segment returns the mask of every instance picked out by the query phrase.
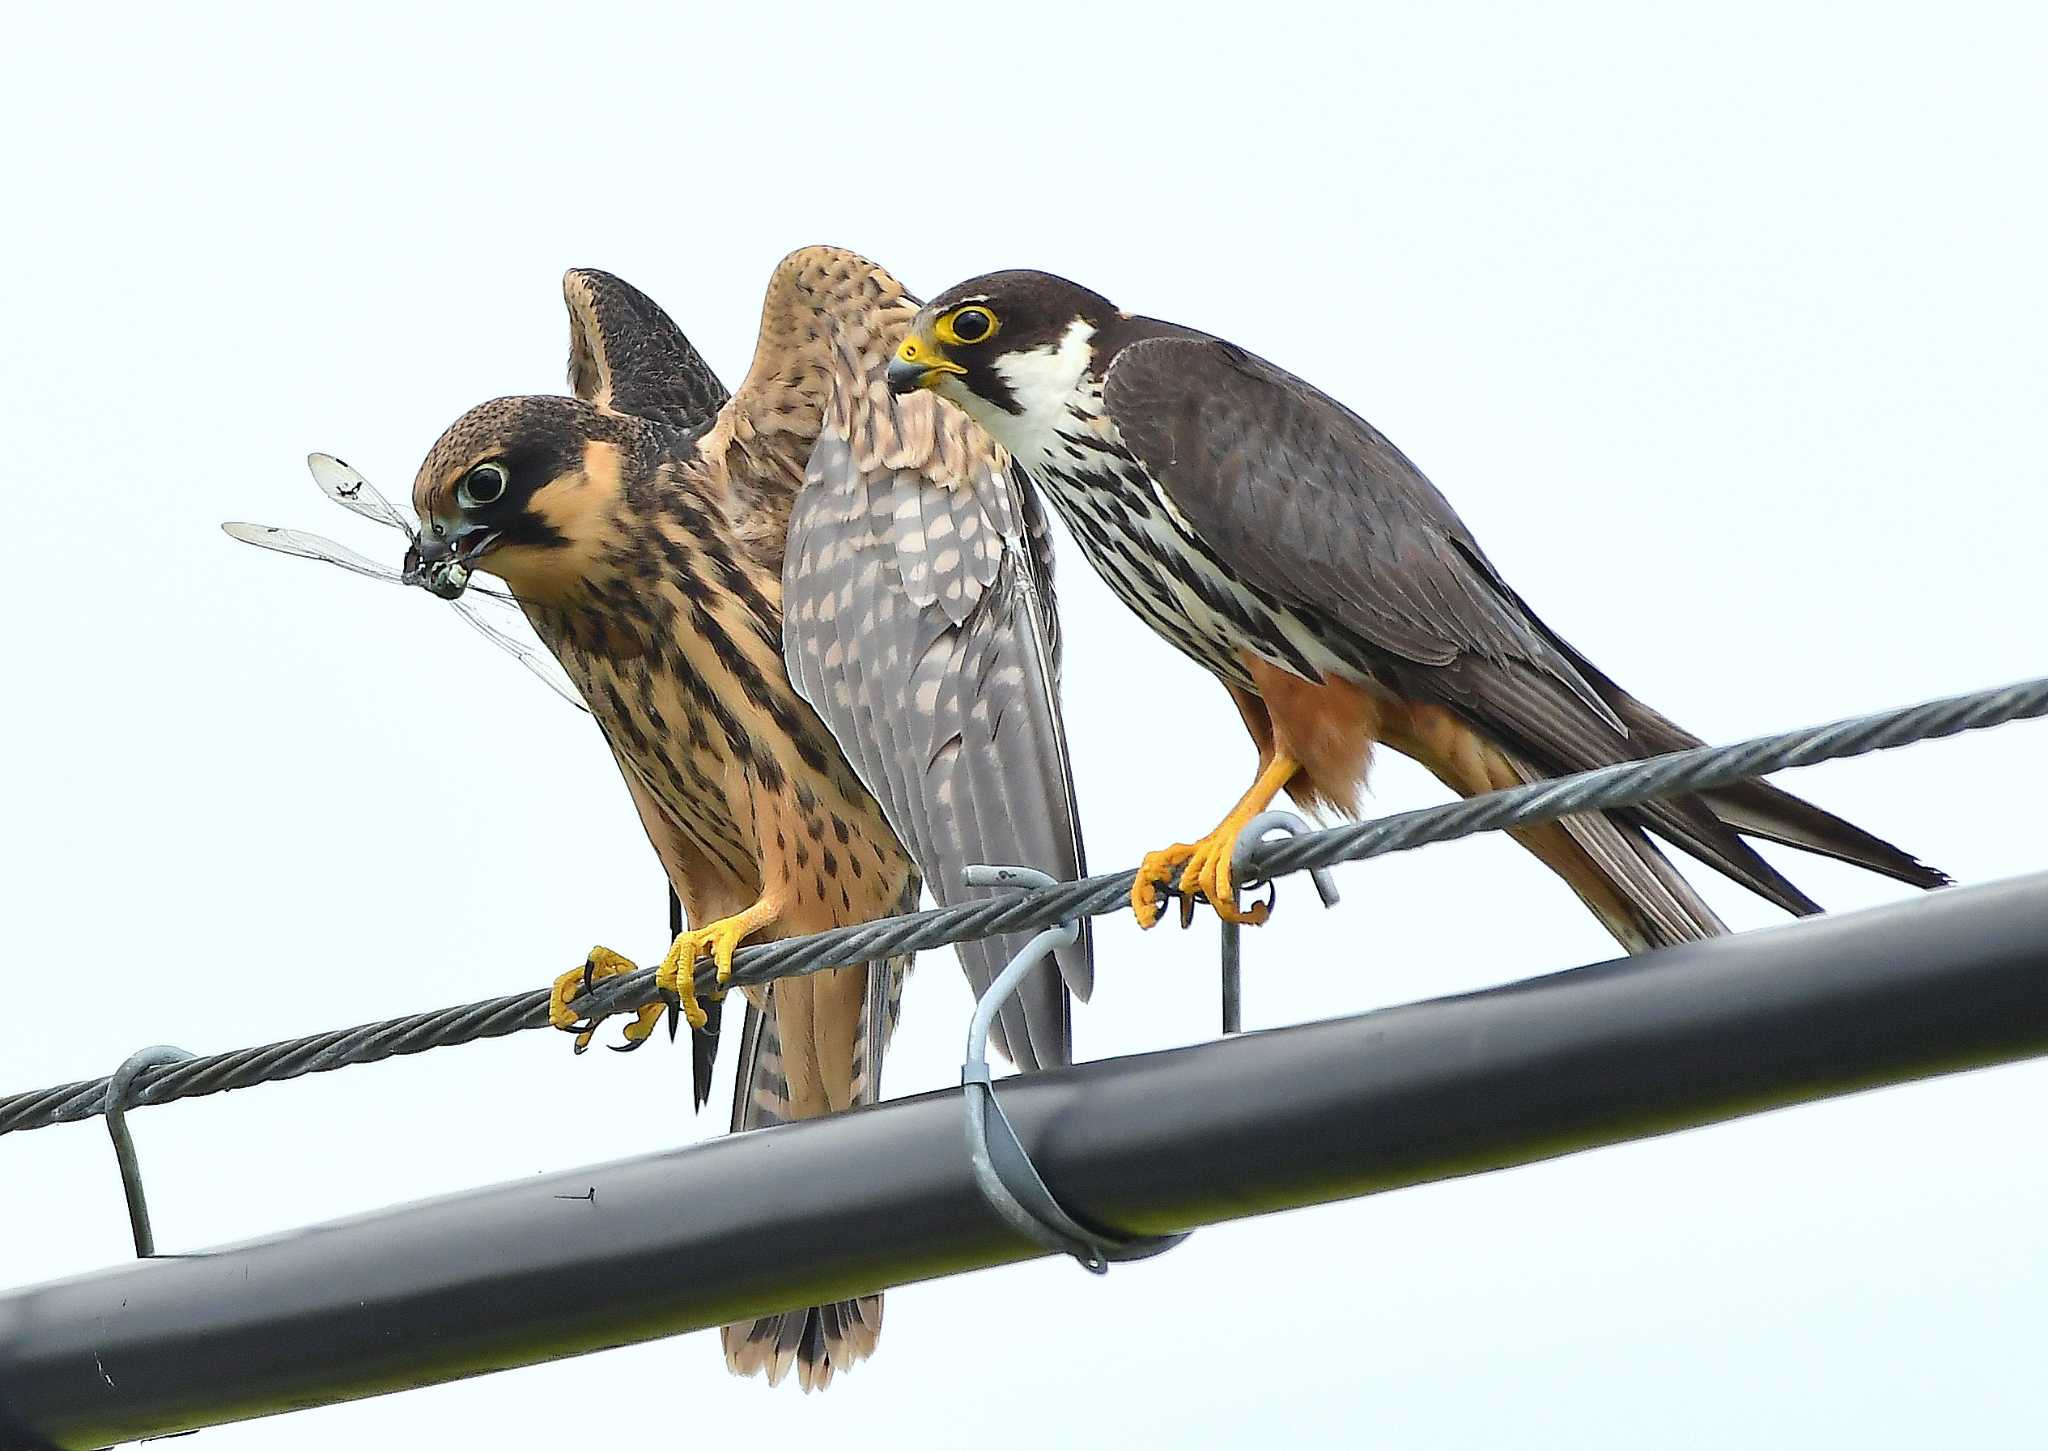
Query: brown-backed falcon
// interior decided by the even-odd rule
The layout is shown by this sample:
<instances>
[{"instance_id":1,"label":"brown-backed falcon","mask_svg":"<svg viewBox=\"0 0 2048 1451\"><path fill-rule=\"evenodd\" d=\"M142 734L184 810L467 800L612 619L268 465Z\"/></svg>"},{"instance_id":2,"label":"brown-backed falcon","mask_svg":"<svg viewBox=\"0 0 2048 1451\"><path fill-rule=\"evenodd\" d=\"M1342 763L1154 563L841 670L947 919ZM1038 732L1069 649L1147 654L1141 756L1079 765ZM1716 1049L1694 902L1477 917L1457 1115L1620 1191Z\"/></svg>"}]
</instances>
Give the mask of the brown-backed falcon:
<instances>
[{"instance_id":1,"label":"brown-backed falcon","mask_svg":"<svg viewBox=\"0 0 2048 1451\"><path fill-rule=\"evenodd\" d=\"M1132 900L1142 925L1157 921L1161 888L1208 900L1229 921L1262 920L1236 903L1230 852L1241 828L1284 788L1299 802L1353 812L1375 742L1385 741L1466 795L1697 745L1699 740L1624 691L1545 625L1504 581L1449 504L1405 456L1358 415L1300 379L1228 342L1180 325L1124 313L1095 292L1043 272L1006 270L956 285L921 310L889 371L898 392L930 389L961 406L1013 455L1018 472L1048 495L1103 578L1152 628L1224 682L1259 750L1257 781L1211 834L1147 855ZM1947 878L1871 834L1763 782L1751 782L1703 794L1516 830L1517 839L1561 876L1630 952L1721 933L1723 924L1650 838L1652 832L1791 912L1808 915L1820 908L1749 845L1750 836L1840 859L1924 888Z\"/></svg>"},{"instance_id":2,"label":"brown-backed falcon","mask_svg":"<svg viewBox=\"0 0 2048 1451\"><path fill-rule=\"evenodd\" d=\"M849 252L813 247L787 257L770 279L752 368L730 401L677 327L646 296L602 271L567 274L573 397L507 397L470 410L435 443L414 484L422 535L410 568L436 593L458 594L475 571L502 577L593 712L688 919L657 974L697 1027L692 964L706 954L725 972L737 945L853 924L915 907L922 877L943 904L966 897L961 868L976 861L1021 862L1069 878L1083 866L1057 700L1057 659L1044 524L1012 484L1002 455L961 413L930 398L897 399L885 387L890 350L917 306L885 272ZM875 972L859 964L752 988L732 1123L745 1129L872 1101L909 960L896 958ZM793 1365L807 1390L871 1352L880 1326L879 1296L727 1326L723 1341L731 1368L779 1380ZM1024 1068L1069 1061L1068 986L1086 996L1090 957L1085 941L1039 973L1001 1025L1003 1047ZM554 1021L590 1037L568 1004L589 980L634 967L601 947L555 985ZM960 947L961 960L978 991L1022 941L1024 934ZM628 1043L644 1041L660 1018L657 1004L626 1028Z\"/></svg>"}]
</instances>

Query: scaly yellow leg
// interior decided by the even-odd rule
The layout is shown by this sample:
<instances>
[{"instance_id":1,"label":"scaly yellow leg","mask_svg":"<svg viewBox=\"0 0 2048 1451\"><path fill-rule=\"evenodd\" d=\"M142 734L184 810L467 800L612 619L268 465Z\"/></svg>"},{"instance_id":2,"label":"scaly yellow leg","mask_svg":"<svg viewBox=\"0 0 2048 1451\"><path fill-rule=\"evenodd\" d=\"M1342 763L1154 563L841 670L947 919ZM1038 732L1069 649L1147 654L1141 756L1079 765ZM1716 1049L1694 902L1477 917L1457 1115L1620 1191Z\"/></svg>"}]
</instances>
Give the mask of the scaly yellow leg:
<instances>
[{"instance_id":1,"label":"scaly yellow leg","mask_svg":"<svg viewBox=\"0 0 2048 1451\"><path fill-rule=\"evenodd\" d=\"M693 970L697 957L710 953L717 967L721 985L730 977L734 952L746 936L772 923L780 913L780 903L764 898L740 913L678 934L656 973L656 988L677 998L680 1011L694 1032L704 1027L707 1018L696 997ZM592 948L584 966L560 975L553 985L550 997L550 1023L557 1028L576 1032L575 1052L586 1050L599 1022L583 1022L569 1006L570 1001L597 981L638 970L634 962L601 946ZM658 1001L640 1009L623 1033L625 1049L637 1048L651 1036L664 1011L664 1003Z\"/></svg>"},{"instance_id":2,"label":"scaly yellow leg","mask_svg":"<svg viewBox=\"0 0 2048 1451\"><path fill-rule=\"evenodd\" d=\"M740 913L679 934L656 972L657 989L676 995L693 1030L703 1027L706 1018L695 996L693 968L697 958L708 953L715 962L720 989L730 977L734 953L745 937L774 923L781 913L781 903L765 896Z\"/></svg>"},{"instance_id":3,"label":"scaly yellow leg","mask_svg":"<svg viewBox=\"0 0 2048 1451\"><path fill-rule=\"evenodd\" d=\"M550 993L549 1015L551 1024L558 1029L577 1032L573 1051L580 1054L587 1049L600 1020L583 1021L569 1006L571 1000L601 980L637 971L637 965L630 960L601 946L592 948L583 967L562 974L555 980ZM664 1004L655 1002L639 1010L624 1032L627 1048L636 1047L651 1035L664 1010Z\"/></svg>"},{"instance_id":4,"label":"scaly yellow leg","mask_svg":"<svg viewBox=\"0 0 2048 1451\"><path fill-rule=\"evenodd\" d=\"M1144 857L1132 891L1132 906L1140 927L1150 929L1158 920L1161 909L1159 891L1178 873L1177 889L1191 900L1198 894L1209 902L1224 921L1253 925L1266 921L1267 907L1262 902L1247 912L1239 909L1231 876L1231 860L1239 835L1250 821L1266 810L1299 769L1299 762L1279 753L1262 771L1257 780L1213 831L1194 843L1178 843Z\"/></svg>"}]
</instances>

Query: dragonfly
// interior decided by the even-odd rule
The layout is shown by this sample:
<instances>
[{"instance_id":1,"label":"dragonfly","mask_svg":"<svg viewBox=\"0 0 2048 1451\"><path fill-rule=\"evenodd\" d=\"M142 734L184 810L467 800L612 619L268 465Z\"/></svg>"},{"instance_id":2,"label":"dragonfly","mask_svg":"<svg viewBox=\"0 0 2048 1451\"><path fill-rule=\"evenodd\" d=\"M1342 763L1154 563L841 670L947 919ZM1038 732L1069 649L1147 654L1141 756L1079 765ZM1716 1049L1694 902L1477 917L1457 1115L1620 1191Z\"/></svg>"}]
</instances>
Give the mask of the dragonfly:
<instances>
[{"instance_id":1,"label":"dragonfly","mask_svg":"<svg viewBox=\"0 0 2048 1451\"><path fill-rule=\"evenodd\" d=\"M423 578L375 560L324 536L292 528L231 521L221 526L230 537L275 552L325 562L366 577L389 583L426 588ZM496 626L475 601L481 598L496 608L518 611L518 601L506 591L467 580L465 589L448 603L465 622L517 660L564 699L588 714L588 707L550 656ZM408 558L414 558L419 534L408 516L390 503L361 473L337 457L317 452L307 455L308 470L324 495L351 512L404 534L408 542ZM708 1099L719 1039L722 1002L706 1002L707 1023L693 1035L693 1084L695 1105L700 1109ZM667 894L670 938L683 932L687 920L679 897L671 885Z\"/></svg>"},{"instance_id":2,"label":"dragonfly","mask_svg":"<svg viewBox=\"0 0 2048 1451\"><path fill-rule=\"evenodd\" d=\"M421 580L323 536L294 528L230 521L221 526L234 539L280 553L324 562L363 576L391 584L424 586ZM588 708L551 656L534 645L508 633L488 618L479 598L495 609L519 611L515 597L494 587L472 582L459 597L446 602L464 622L518 661L569 703L587 712ZM307 466L317 486L328 499L357 515L400 532L415 547L419 536L410 518L392 504L360 472L337 457L317 452L308 455Z\"/></svg>"}]
</instances>

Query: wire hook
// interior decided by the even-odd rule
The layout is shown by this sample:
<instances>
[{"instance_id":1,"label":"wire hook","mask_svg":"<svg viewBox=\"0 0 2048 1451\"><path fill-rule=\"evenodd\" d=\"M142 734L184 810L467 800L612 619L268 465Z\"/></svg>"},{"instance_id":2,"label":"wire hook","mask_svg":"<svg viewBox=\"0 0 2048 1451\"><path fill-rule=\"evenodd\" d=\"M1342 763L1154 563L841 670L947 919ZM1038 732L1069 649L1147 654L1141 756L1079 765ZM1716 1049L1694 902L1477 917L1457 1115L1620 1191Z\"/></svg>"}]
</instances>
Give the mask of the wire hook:
<instances>
[{"instance_id":1,"label":"wire hook","mask_svg":"<svg viewBox=\"0 0 2048 1451\"><path fill-rule=\"evenodd\" d=\"M113 1145L122 1182L137 1258L151 1258L155 1252L153 1233L136 1150L125 1118L138 1076L144 1069L186 1061L195 1055L174 1046L157 1045L133 1052L111 1075L106 1092L104 1117Z\"/></svg>"},{"instance_id":2,"label":"wire hook","mask_svg":"<svg viewBox=\"0 0 2048 1451\"><path fill-rule=\"evenodd\" d=\"M1222 925L1221 952L1221 1032L1227 1036L1241 1031L1241 933L1239 923L1225 920ZM1240 831L1232 852L1233 879L1242 871L1253 848L1275 831L1297 837L1313 830L1296 812L1276 808L1256 816ZM1335 905L1340 898L1329 868L1314 868L1309 873L1325 909ZM1265 884L1270 894L1276 892L1273 882L1255 879L1241 885L1251 889Z\"/></svg>"},{"instance_id":3,"label":"wire hook","mask_svg":"<svg viewBox=\"0 0 2048 1451\"><path fill-rule=\"evenodd\" d=\"M1119 1236L1086 1227L1063 1209L1029 1158L994 1093L987 1056L988 1041L997 1012L1029 974L1056 949L1074 941L1080 932L1077 919L1044 929L1019 950L978 999L970 1025L961 1076L964 1092L968 1154L978 1188L995 1212L1017 1232L1052 1252L1070 1255L1093 1274L1105 1274L1110 1263L1149 1259L1186 1239L1185 1233L1162 1236ZM1014 889L1057 886L1057 880L1036 869L1011 866L969 866L963 874L967 885Z\"/></svg>"}]
</instances>

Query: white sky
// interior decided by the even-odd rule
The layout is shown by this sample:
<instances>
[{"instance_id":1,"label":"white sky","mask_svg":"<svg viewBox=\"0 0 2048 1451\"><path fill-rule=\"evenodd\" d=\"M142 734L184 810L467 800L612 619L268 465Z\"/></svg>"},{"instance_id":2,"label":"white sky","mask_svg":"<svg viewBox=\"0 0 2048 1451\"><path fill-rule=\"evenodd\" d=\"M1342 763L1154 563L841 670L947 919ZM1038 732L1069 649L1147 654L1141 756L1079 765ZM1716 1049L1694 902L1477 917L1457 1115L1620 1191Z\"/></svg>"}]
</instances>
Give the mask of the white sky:
<instances>
[{"instance_id":1,"label":"white sky","mask_svg":"<svg viewBox=\"0 0 2048 1451\"><path fill-rule=\"evenodd\" d=\"M228 543L224 517L304 525L386 554L392 540L321 501L299 459L332 449L399 497L440 428L488 395L561 390L564 266L606 266L657 296L730 381L744 370L762 281L780 254L812 240L859 247L926 294L989 267L1036 264L1258 349L1359 407L1430 472L1534 607L1626 685L1713 740L2038 674L2048 308L2042 12L1719 6L1697 26L1615 8L1199 13L956 5L755 13L388 10L16 14L0 65L10 344L0 351L13 554L0 586L13 625L4 852L11 1010L0 1023L0 1090L100 1074L148 1042L217 1050L540 985L596 941L648 955L663 933L659 872L589 725L424 598ZM2048 1434L2040 1307L2048 1295L2048 1064L1891 1091L1487 1177L1202 1233L1170 1257L1093 1280L1057 1262L892 1292L881 1353L820 1399L728 1378L711 1334L205 1434L211 1448L474 1444L847 1444L1635 1446L2037 1444ZM534 1035L136 1115L161 1245L191 1249L455 1189L644 1152L717 1130L723 1109L692 1120L681 1052L571 1057L565 1038ZM1561 885L1506 843L1491 839L1345 870L1339 915L1293 884L1275 923L1248 941L1247 1021L1265 1026L1445 993L1608 956L1609 942ZM1221 690L1129 617L1066 550L1067 699L1093 864L1104 871L1211 822L1249 779L1254 757ZM2039 868L2038 725L1805 772L1793 785L1972 882ZM90 1270L129 1253L111 1154L98 1122L0 1140L0 1286ZM1091 1058L1198 1039L1214 1023L1215 929L1143 937L1122 917L1102 924L1100 986L1076 1033ZM887 1081L897 1094L951 1082L968 998L950 957L926 957ZM1891 884L1799 859L1794 875L1832 907L1893 900ZM1440 799L1417 768L1385 760L1374 804L1395 810ZM1709 894L1744 927L1776 915L1713 882Z\"/></svg>"}]
</instances>

